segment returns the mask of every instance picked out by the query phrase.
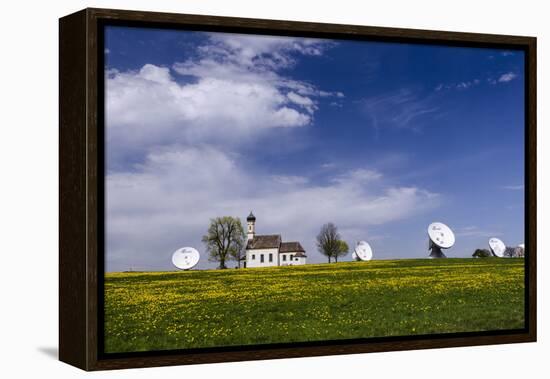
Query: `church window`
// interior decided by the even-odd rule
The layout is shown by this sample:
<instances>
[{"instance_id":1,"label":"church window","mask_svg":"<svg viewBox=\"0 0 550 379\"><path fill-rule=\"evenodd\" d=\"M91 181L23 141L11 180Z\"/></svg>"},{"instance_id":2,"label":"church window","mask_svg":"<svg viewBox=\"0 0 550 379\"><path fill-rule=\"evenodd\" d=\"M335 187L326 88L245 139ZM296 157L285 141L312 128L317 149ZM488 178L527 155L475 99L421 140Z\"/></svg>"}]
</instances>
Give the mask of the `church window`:
<instances>
[{"instance_id":1,"label":"church window","mask_svg":"<svg viewBox=\"0 0 550 379\"><path fill-rule=\"evenodd\" d=\"M282 255L282 260L285 261L286 261L286 255Z\"/></svg>"},{"instance_id":2,"label":"church window","mask_svg":"<svg viewBox=\"0 0 550 379\"><path fill-rule=\"evenodd\" d=\"M251 259L254 260L255 260L255 254L252 254Z\"/></svg>"},{"instance_id":3,"label":"church window","mask_svg":"<svg viewBox=\"0 0 550 379\"><path fill-rule=\"evenodd\" d=\"M273 262L273 255L271 252L269 255L269 262Z\"/></svg>"},{"instance_id":4,"label":"church window","mask_svg":"<svg viewBox=\"0 0 550 379\"><path fill-rule=\"evenodd\" d=\"M264 261L264 254L260 254L260 260L262 264Z\"/></svg>"}]
</instances>

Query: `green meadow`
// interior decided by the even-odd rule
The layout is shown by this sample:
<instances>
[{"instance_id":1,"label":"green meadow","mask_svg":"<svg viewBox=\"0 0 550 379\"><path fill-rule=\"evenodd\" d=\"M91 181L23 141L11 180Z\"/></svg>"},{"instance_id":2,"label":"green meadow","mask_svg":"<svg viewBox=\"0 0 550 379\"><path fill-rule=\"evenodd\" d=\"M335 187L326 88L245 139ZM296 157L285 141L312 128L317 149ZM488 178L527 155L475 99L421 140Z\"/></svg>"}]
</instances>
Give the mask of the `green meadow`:
<instances>
[{"instance_id":1,"label":"green meadow","mask_svg":"<svg viewBox=\"0 0 550 379\"><path fill-rule=\"evenodd\" d=\"M389 260L265 268L192 271L107 273L105 280L105 352L125 352L324 340L514 329L524 327L524 259L489 259Z\"/></svg>"}]
</instances>

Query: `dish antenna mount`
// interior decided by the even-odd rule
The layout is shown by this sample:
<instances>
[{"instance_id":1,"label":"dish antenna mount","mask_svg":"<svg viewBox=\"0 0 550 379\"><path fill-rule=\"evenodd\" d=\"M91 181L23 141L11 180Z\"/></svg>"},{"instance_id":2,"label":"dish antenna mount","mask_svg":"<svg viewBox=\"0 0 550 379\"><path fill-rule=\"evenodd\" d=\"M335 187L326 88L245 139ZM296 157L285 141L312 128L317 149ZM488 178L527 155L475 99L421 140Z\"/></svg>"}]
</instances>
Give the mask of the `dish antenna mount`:
<instances>
[{"instance_id":1,"label":"dish antenna mount","mask_svg":"<svg viewBox=\"0 0 550 379\"><path fill-rule=\"evenodd\" d=\"M442 249L447 249L453 246L455 242L455 236L451 229L446 225L439 222L435 222L430 224L428 228L428 235L430 240L429 244L430 258L446 258L445 254L443 253Z\"/></svg>"}]
</instances>

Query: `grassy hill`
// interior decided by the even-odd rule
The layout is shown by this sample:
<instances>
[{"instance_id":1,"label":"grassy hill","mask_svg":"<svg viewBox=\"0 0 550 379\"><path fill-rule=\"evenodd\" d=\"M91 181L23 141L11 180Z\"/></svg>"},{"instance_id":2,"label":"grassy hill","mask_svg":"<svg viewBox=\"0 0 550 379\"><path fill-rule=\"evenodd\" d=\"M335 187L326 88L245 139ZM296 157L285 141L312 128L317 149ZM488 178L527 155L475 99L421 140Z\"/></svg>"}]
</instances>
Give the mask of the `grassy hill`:
<instances>
[{"instance_id":1,"label":"grassy hill","mask_svg":"<svg viewBox=\"0 0 550 379\"><path fill-rule=\"evenodd\" d=\"M322 340L522 328L524 323L524 259L446 259L436 260L420 259L309 265L303 266L211 271L106 273L105 286L105 352L124 352Z\"/></svg>"}]
</instances>

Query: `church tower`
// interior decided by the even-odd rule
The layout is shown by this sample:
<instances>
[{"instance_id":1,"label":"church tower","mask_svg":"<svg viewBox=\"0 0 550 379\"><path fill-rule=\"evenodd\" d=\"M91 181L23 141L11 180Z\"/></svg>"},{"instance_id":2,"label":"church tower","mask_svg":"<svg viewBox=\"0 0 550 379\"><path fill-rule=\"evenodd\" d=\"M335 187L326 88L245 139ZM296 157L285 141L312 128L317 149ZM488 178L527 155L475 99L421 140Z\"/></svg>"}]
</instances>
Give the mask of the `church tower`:
<instances>
[{"instance_id":1,"label":"church tower","mask_svg":"<svg viewBox=\"0 0 550 379\"><path fill-rule=\"evenodd\" d=\"M252 212L252 210L247 218L247 240L250 240L254 238L255 234L255 223L256 219Z\"/></svg>"}]
</instances>

